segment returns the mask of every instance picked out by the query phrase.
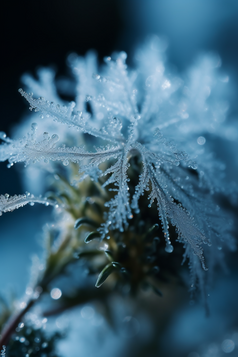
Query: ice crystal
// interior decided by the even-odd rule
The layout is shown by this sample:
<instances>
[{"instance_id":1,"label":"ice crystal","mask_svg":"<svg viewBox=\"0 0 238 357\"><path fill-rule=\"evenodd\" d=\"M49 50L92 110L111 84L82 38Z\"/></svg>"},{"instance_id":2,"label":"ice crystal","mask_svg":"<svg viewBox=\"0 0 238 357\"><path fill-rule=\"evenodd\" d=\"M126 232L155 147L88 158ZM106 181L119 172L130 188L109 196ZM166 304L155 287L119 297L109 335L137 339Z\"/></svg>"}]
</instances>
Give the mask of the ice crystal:
<instances>
[{"instance_id":1,"label":"ice crystal","mask_svg":"<svg viewBox=\"0 0 238 357\"><path fill-rule=\"evenodd\" d=\"M102 239L112 230L126 231L130 219L140 212L140 199L146 192L149 207L156 201L158 212L158 221L162 226L167 252L172 253L173 249L170 238L170 226L176 226L177 238L185 247L184 259L188 258L193 272L194 279L198 278L202 286L204 279L203 271L223 259L222 252L218 247L227 246L232 250L234 243L229 234L229 227L226 216L216 203L214 193L229 191L224 179L224 167L214 156L209 145L212 135L225 136L227 131L224 122L228 105L222 98L225 81L220 80L218 72L219 60L216 56L205 56L184 77L184 81L165 70L164 54L155 38L137 51L135 58L135 69L129 69L126 63L127 54L122 51L104 59L106 64L98 69L95 52L89 52L85 58L70 54L68 62L74 76L74 82L59 83L57 90L53 82L54 72L45 68L39 71L39 82L28 76L24 77L24 83L34 91L34 95L20 89L20 94L30 103L30 109L40 113L30 117L31 131L19 139L10 139L1 133L0 161L8 160L10 165L21 162L27 165L44 165L54 173L56 161L66 166L71 162L79 164L79 172L81 181L88 176L93 180L99 180L115 194L105 205L108 209L107 218L99 229ZM137 158L138 181L132 193L129 188L129 168L133 170L131 158ZM75 96L75 102L65 104L56 91ZM1 211L11 210L25 204L21 199L18 204L13 196L11 209L4 206ZM37 96L44 95L47 99ZM2 197L1 205L5 204Z\"/></svg>"}]
</instances>

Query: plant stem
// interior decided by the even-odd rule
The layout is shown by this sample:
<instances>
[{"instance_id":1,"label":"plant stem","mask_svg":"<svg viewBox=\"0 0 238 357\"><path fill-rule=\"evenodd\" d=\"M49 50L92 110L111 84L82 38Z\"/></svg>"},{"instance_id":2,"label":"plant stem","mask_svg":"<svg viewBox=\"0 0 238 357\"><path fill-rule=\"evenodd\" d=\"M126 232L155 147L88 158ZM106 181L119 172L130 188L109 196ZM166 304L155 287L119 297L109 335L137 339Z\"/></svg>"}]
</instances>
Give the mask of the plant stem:
<instances>
[{"instance_id":1,"label":"plant stem","mask_svg":"<svg viewBox=\"0 0 238 357\"><path fill-rule=\"evenodd\" d=\"M1 334L0 344L0 348L1 350L2 346L7 344L12 334L18 325L21 321L24 316L28 311L34 304L39 298L41 295L42 294L38 294L38 296L34 298L29 299L28 303L26 304L25 308L22 309L14 314L9 320L3 330Z\"/></svg>"}]
</instances>

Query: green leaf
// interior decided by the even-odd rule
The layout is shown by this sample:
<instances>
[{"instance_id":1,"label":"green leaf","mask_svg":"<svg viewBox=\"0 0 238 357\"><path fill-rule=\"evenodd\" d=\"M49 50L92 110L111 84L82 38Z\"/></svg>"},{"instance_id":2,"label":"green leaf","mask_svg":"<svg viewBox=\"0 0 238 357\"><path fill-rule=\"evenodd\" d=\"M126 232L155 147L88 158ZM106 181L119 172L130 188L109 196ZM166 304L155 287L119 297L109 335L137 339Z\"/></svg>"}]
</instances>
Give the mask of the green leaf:
<instances>
[{"instance_id":1,"label":"green leaf","mask_svg":"<svg viewBox=\"0 0 238 357\"><path fill-rule=\"evenodd\" d=\"M121 265L119 263L115 262L112 262L110 263L104 267L104 268L100 273L96 282L95 286L98 288L100 287L111 274L112 273L117 270L120 269L121 269Z\"/></svg>"},{"instance_id":2,"label":"green leaf","mask_svg":"<svg viewBox=\"0 0 238 357\"><path fill-rule=\"evenodd\" d=\"M107 250L104 251L104 252L106 256L109 260L111 262L113 262L113 256L111 251Z\"/></svg>"},{"instance_id":3,"label":"green leaf","mask_svg":"<svg viewBox=\"0 0 238 357\"><path fill-rule=\"evenodd\" d=\"M86 251L79 252L78 255L79 258L88 257L88 258L93 257L99 255L101 255L103 252L100 250L84 250Z\"/></svg>"},{"instance_id":4,"label":"green leaf","mask_svg":"<svg viewBox=\"0 0 238 357\"><path fill-rule=\"evenodd\" d=\"M89 218L85 217L81 217L83 218L80 218L75 221L74 228L77 229L82 225L87 225L97 228L99 227L99 224L93 220Z\"/></svg>"},{"instance_id":5,"label":"green leaf","mask_svg":"<svg viewBox=\"0 0 238 357\"><path fill-rule=\"evenodd\" d=\"M88 243L95 239L99 238L101 237L99 232L95 231L90 233L86 236L86 237L84 241L86 243Z\"/></svg>"}]
</instances>

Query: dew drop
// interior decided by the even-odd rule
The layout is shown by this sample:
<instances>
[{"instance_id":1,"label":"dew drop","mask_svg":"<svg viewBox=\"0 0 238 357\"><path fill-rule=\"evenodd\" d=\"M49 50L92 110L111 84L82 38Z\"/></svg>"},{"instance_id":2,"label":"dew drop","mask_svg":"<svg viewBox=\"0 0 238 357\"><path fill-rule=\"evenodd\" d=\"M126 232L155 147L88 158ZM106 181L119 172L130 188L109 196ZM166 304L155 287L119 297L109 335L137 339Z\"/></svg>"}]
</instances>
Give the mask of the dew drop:
<instances>
[{"instance_id":1,"label":"dew drop","mask_svg":"<svg viewBox=\"0 0 238 357\"><path fill-rule=\"evenodd\" d=\"M5 139L6 137L6 136L5 132L2 132L1 130L0 135L0 139Z\"/></svg>"},{"instance_id":2,"label":"dew drop","mask_svg":"<svg viewBox=\"0 0 238 357\"><path fill-rule=\"evenodd\" d=\"M199 145L203 145L207 142L206 141L205 137L201 136L197 138L197 142Z\"/></svg>"},{"instance_id":3,"label":"dew drop","mask_svg":"<svg viewBox=\"0 0 238 357\"><path fill-rule=\"evenodd\" d=\"M98 74L94 74L93 77L94 79L99 80L100 79L100 75Z\"/></svg>"},{"instance_id":4,"label":"dew drop","mask_svg":"<svg viewBox=\"0 0 238 357\"><path fill-rule=\"evenodd\" d=\"M21 302L20 305L20 309L24 309L26 306L26 302Z\"/></svg>"},{"instance_id":5,"label":"dew drop","mask_svg":"<svg viewBox=\"0 0 238 357\"><path fill-rule=\"evenodd\" d=\"M235 344L233 340L229 339L225 339L222 343L221 345L223 352L228 353L234 352L233 351L235 348Z\"/></svg>"},{"instance_id":6,"label":"dew drop","mask_svg":"<svg viewBox=\"0 0 238 357\"><path fill-rule=\"evenodd\" d=\"M69 161L68 160L64 160L63 163L64 166L68 166L69 165Z\"/></svg>"},{"instance_id":7,"label":"dew drop","mask_svg":"<svg viewBox=\"0 0 238 357\"><path fill-rule=\"evenodd\" d=\"M57 300L62 296L62 291L58 288L53 288L50 293L52 299Z\"/></svg>"},{"instance_id":8,"label":"dew drop","mask_svg":"<svg viewBox=\"0 0 238 357\"><path fill-rule=\"evenodd\" d=\"M51 138L52 139L52 143L53 141L54 143L58 141L59 140L59 136L57 134L53 134Z\"/></svg>"},{"instance_id":9,"label":"dew drop","mask_svg":"<svg viewBox=\"0 0 238 357\"><path fill-rule=\"evenodd\" d=\"M138 114L135 114L134 117L135 120L138 120L142 117Z\"/></svg>"},{"instance_id":10,"label":"dew drop","mask_svg":"<svg viewBox=\"0 0 238 357\"><path fill-rule=\"evenodd\" d=\"M111 61L111 57L109 56L107 57L105 57L104 60L107 64L108 63Z\"/></svg>"},{"instance_id":11,"label":"dew drop","mask_svg":"<svg viewBox=\"0 0 238 357\"><path fill-rule=\"evenodd\" d=\"M172 245L171 244L167 244L165 248L165 251L168 253L172 253L174 249Z\"/></svg>"}]
</instances>

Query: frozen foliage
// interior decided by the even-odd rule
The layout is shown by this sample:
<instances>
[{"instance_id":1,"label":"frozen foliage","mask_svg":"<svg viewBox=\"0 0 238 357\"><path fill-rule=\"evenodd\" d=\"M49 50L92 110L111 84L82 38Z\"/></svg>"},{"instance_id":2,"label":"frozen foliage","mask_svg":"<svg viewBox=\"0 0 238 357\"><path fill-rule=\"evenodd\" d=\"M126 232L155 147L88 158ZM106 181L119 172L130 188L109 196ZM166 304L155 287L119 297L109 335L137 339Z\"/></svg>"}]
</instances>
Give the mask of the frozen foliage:
<instances>
[{"instance_id":1,"label":"frozen foliage","mask_svg":"<svg viewBox=\"0 0 238 357\"><path fill-rule=\"evenodd\" d=\"M47 198L37 197L29 193L25 193L27 194L19 195L15 195L10 197L8 194L2 195L0 195L0 215L2 215L2 212L9 212L24 206L24 205L28 204L33 205L37 203L45 204L46 206L50 205L54 205L55 204L51 200L47 200Z\"/></svg>"},{"instance_id":2,"label":"frozen foliage","mask_svg":"<svg viewBox=\"0 0 238 357\"><path fill-rule=\"evenodd\" d=\"M20 94L30 103L30 109L40 113L29 119L31 123L31 131L20 139L9 139L2 132L1 137L3 143L0 149L0 161L8 160L10 165L21 162L27 166L39 165L54 173L57 162L66 166L71 162L79 164L79 181L89 176L93 180L102 182L103 186L114 192L114 196L105 204L108 209L106 222L99 228L102 240L112 229L122 232L128 228L129 220L140 211L140 199L146 192L149 207L155 202L158 208L158 219L163 229L167 252L172 254L173 248L170 239L170 225L176 226L177 240L182 243L185 250L184 259L188 258L193 273L194 285L197 278L202 286L204 282L204 270L212 268L216 262L222 261L222 246L235 247L229 232L230 226L227 217L218 206L215 199L215 193L219 192L234 193L225 180L224 165L215 159L209 145L213 135L229 140L230 127L224 125L228 104L223 98L223 92L227 82L218 74L219 60L216 56L202 57L184 77L184 81L164 69L164 56L159 40L155 38L137 51L135 58L135 70L128 69L126 62L127 55L122 51L104 59L107 64L98 70L95 52L89 52L85 58L70 55L68 62L74 76L74 82L66 81L55 86L53 70L40 69L38 81L29 76L24 77L25 84L34 92L34 96L20 89ZM128 172L132 158L137 158L138 181L133 193L129 190L129 176ZM8 211L27 203L27 197L12 198L12 206L8 208L9 200L1 198L1 211ZM58 94L74 95L75 101L65 105Z\"/></svg>"}]
</instances>

